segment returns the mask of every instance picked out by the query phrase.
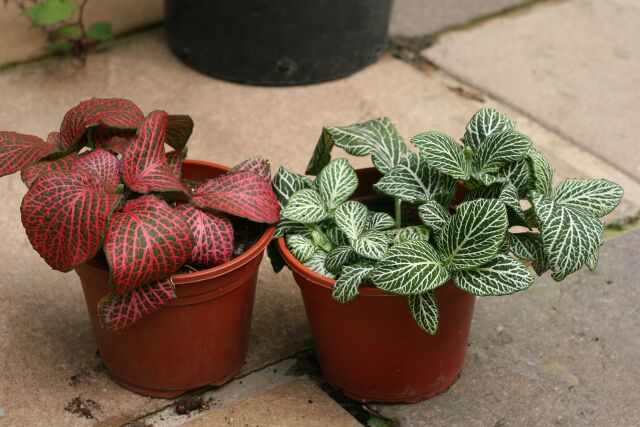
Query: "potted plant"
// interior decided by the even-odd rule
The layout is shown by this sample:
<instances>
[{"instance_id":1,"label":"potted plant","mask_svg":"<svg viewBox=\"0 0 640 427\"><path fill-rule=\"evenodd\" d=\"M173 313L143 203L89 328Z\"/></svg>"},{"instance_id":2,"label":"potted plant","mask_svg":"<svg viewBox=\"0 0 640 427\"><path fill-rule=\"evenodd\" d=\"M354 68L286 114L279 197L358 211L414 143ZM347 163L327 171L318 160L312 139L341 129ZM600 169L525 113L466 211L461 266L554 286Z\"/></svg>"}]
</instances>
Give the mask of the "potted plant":
<instances>
[{"instance_id":1,"label":"potted plant","mask_svg":"<svg viewBox=\"0 0 640 427\"><path fill-rule=\"evenodd\" d=\"M64 116L59 132L51 132L46 140L13 132L0 132L0 176L19 171L28 189L21 206L22 221L32 246L52 268L64 272L75 270L79 275L102 359L116 382L126 388L148 396L172 397L203 385L224 383L237 374L245 358L258 267L264 250L275 230L267 225L278 221L279 207L271 187L269 162L259 157L252 158L231 169L213 163L185 160L186 145L194 124L189 117L154 110L145 117L136 104L124 99L93 99L79 103ZM174 149L166 154L165 143Z\"/></svg>"},{"instance_id":2,"label":"potted plant","mask_svg":"<svg viewBox=\"0 0 640 427\"><path fill-rule=\"evenodd\" d=\"M531 147L532 140L515 129L515 123L491 108L483 108L470 119L461 143L440 132L423 132L410 140L420 151L411 153L387 117L345 127L324 128L307 170L315 179L280 168L272 183L283 212L276 232L278 252L269 248L275 270L281 269L283 256L301 290L322 370L326 380L352 398L361 401L416 402L443 392L455 382L462 368L476 296L505 295L524 290L534 283L531 267L539 276L547 271L558 281L586 265L591 271L596 267L603 229L602 217L618 206L624 190L616 184L603 179L566 179L553 189L551 165L543 155ZM371 156L375 169L353 170L346 159L331 160L330 153L334 144L354 156Z\"/></svg>"}]
</instances>

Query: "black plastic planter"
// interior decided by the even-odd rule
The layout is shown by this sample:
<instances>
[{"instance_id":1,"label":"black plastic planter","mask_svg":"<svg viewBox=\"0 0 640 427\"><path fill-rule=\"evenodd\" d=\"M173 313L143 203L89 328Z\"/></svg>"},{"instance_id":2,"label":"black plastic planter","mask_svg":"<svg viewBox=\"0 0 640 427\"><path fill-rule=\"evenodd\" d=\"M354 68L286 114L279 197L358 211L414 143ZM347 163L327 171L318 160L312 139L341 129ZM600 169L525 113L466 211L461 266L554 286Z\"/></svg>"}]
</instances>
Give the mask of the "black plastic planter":
<instances>
[{"instance_id":1,"label":"black plastic planter","mask_svg":"<svg viewBox=\"0 0 640 427\"><path fill-rule=\"evenodd\" d=\"M346 76L374 62L384 52L392 0L165 0L167 32L171 48L186 64L204 73L227 80L243 83L263 85L293 85L324 81Z\"/></svg>"}]
</instances>

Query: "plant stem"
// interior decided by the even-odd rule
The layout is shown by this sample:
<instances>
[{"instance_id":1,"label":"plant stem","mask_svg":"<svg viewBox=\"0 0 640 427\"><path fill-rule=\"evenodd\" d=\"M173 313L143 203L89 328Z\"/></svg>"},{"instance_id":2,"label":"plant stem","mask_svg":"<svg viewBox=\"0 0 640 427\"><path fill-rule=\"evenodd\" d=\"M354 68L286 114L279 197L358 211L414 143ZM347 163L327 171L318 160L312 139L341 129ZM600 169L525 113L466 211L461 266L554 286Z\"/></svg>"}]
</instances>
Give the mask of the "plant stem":
<instances>
[{"instance_id":1,"label":"plant stem","mask_svg":"<svg viewBox=\"0 0 640 427\"><path fill-rule=\"evenodd\" d=\"M397 198L395 199L394 200L395 210L395 214L396 228L401 228L402 224L401 199Z\"/></svg>"}]
</instances>

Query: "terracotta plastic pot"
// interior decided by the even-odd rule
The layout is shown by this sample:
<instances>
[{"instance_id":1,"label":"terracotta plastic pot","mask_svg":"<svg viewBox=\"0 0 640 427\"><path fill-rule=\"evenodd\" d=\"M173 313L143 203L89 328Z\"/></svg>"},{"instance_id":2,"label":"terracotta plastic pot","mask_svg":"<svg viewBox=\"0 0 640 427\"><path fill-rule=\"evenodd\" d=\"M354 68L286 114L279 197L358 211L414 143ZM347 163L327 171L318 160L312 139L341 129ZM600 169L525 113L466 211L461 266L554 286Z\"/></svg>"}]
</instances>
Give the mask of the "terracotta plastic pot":
<instances>
[{"instance_id":1,"label":"terracotta plastic pot","mask_svg":"<svg viewBox=\"0 0 640 427\"><path fill-rule=\"evenodd\" d=\"M447 390L457 379L463 366L476 297L460 290L451 282L437 289L436 296L440 311L440 326L438 332L432 336L421 330L416 324L409 311L406 297L393 294L371 287L361 287L359 294L355 299L345 304L335 301L331 295L335 281L312 271L299 262L289 251L284 239L280 238L278 242L279 249L301 291L323 377L333 386L341 390L350 398L363 402L373 401L415 403L435 396ZM361 200L373 196L371 186L380 176L372 169L358 170L360 185L355 197Z\"/></svg>"},{"instance_id":2,"label":"terracotta plastic pot","mask_svg":"<svg viewBox=\"0 0 640 427\"><path fill-rule=\"evenodd\" d=\"M146 396L168 398L175 397L192 389L208 385L221 385L232 379L242 367L247 351L251 317L259 266L264 250L274 233L274 228L270 226L253 246L238 257L221 266L188 274L178 274L173 276L178 298L160 309L146 316L119 334L113 333L101 328L97 315L97 303L109 290L109 274L107 269L95 263L90 263L76 270L81 281L88 310L94 329L101 357L115 382L127 389ZM227 167L211 163L186 160L183 167L184 178L201 179L211 178L227 171Z\"/></svg>"}]
</instances>

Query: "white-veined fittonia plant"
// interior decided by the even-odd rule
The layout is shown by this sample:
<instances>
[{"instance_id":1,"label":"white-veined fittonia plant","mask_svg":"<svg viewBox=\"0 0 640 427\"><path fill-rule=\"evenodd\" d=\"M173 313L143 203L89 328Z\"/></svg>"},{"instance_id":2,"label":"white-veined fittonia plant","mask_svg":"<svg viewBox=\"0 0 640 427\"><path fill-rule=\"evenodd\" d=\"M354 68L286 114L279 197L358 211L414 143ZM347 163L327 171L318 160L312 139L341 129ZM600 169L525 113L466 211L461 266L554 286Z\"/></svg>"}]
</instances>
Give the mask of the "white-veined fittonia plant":
<instances>
[{"instance_id":1,"label":"white-veined fittonia plant","mask_svg":"<svg viewBox=\"0 0 640 427\"><path fill-rule=\"evenodd\" d=\"M282 209L276 237L284 237L293 256L316 273L336 279L332 296L343 304L357 297L360 286L373 286L385 291L406 296L411 314L422 329L431 334L437 331L440 319L434 290L451 280L462 290L478 296L506 295L528 288L535 281L531 270L540 275L548 271L558 282L585 265L592 271L596 266L604 227L600 218L613 210L620 202L623 192L619 185L604 179L567 179L552 187L553 170L548 160L532 146L532 140L515 129L515 123L491 108L483 108L470 119L460 143L444 133L432 131L416 135L410 140L418 152L409 149L389 119L383 118L349 126L324 128L306 172L315 179L280 168L272 183ZM355 156L370 156L381 177L372 189L389 201L387 212L374 212L364 203L350 199L358 185L357 174L345 158L330 160L333 145ZM275 269L282 267L272 246L270 253Z\"/></svg>"}]
</instances>

